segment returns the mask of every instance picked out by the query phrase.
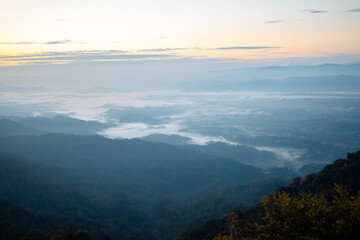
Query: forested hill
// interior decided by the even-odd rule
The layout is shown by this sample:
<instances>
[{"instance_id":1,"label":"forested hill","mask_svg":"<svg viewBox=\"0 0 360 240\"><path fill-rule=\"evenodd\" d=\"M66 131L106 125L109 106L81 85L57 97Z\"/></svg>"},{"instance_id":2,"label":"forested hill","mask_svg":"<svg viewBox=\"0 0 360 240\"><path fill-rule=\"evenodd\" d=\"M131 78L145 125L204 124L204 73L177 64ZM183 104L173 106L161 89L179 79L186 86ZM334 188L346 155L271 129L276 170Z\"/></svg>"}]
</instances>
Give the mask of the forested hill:
<instances>
[{"instance_id":1,"label":"forested hill","mask_svg":"<svg viewBox=\"0 0 360 240\"><path fill-rule=\"evenodd\" d=\"M288 185L283 187L279 187L275 192L275 197L269 199L280 201L276 194L284 193L289 195L288 199L301 199L305 193L316 194L313 198L318 199L315 196L322 194L326 199L329 198L331 199L334 193L334 188L337 184L348 189L349 193L356 196L360 189L360 151L347 154L347 159L339 159L332 163L326 166L323 170L316 174L312 174L308 175L304 178L294 178L292 182ZM223 219L213 220L209 221L205 224L189 232L185 232L179 240L211 240L220 233L226 237L223 238L220 237L216 239L227 239L226 234L229 234L229 223L224 217ZM241 215L242 225L254 223L262 223L265 215L264 202L263 205L259 204L247 207L236 213ZM355 239L353 232L341 232L337 234L342 234L348 237L348 239ZM350 225L346 231L350 231L351 226ZM353 214L359 214L359 211L352 213ZM347 215L345 208L341 211L344 211ZM324 206L314 206L319 208ZM348 201L357 201L356 199ZM331 236L329 232L327 237ZM272 239L266 237L263 239ZM280 195L285 197L288 195ZM297 238L289 238L293 240ZM354 205L359 204L355 202ZM336 217L334 212L334 218ZM349 206L354 206L350 204Z\"/></svg>"},{"instance_id":2,"label":"forested hill","mask_svg":"<svg viewBox=\"0 0 360 240\"><path fill-rule=\"evenodd\" d=\"M104 239L105 233L112 239L125 239L129 236L150 240L165 238L176 239L183 232L205 223L209 219L219 219L211 221L197 229L182 235L182 239L212 239L217 233L225 233L229 230L224 219L220 219L227 212L252 204L260 200L261 196L268 195L285 182L281 180L270 178L259 169L241 163L235 160L206 154L175 146L138 140L113 140L93 135L89 136L58 134L47 134L36 136L13 136L0 138L0 198L5 199L0 204L5 209L0 217L0 237L19 231L15 238L26 236L39 236L31 239L53 236L54 228L60 228L64 234L72 224L87 231L94 239ZM303 179L297 177L290 185L277 189L297 196L303 192L311 191L315 193L329 192L335 183L347 186L353 193L359 190L360 172L360 152L352 154L348 154L348 159L340 159L325 167L320 173L309 175ZM242 211L243 221L250 222L257 221L265 211L262 206L257 205L250 207L246 207ZM18 217L12 219L11 214ZM26 221L32 221L27 226Z\"/></svg>"},{"instance_id":3,"label":"forested hill","mask_svg":"<svg viewBox=\"0 0 360 240\"><path fill-rule=\"evenodd\" d=\"M173 238L212 217L219 217L231 209L238 208L255 201L261 196L270 192L284 182L277 179L269 179L261 170L230 159L212 156L165 144L153 143L140 140L113 140L98 136L88 136L57 134L48 134L37 136L16 136L0 138L0 198L8 199L2 205L13 209L15 214L27 216L24 221L34 219L34 224L27 226L13 219L0 218L4 227L0 232L1 237L14 226L22 226L28 230L37 229L45 236L50 233L47 231L55 226L49 218L48 225L35 225L54 215L59 227L64 230L74 222L78 228L86 230L96 239L103 239L106 232L111 239L123 239L130 234L147 239L158 239L162 236Z\"/></svg>"},{"instance_id":4,"label":"forested hill","mask_svg":"<svg viewBox=\"0 0 360 240\"><path fill-rule=\"evenodd\" d=\"M68 117L66 116L58 115L51 118L43 117L24 117L26 118L10 117L0 118L0 137L8 136L27 135L37 135L49 133L61 133L90 135L94 134L111 126L111 124L106 124L95 121L86 121Z\"/></svg>"},{"instance_id":5,"label":"forested hill","mask_svg":"<svg viewBox=\"0 0 360 240\"><path fill-rule=\"evenodd\" d=\"M44 133L43 131L30 127L21 125L17 122L7 119L0 119L0 137L8 136L25 135L39 135Z\"/></svg>"},{"instance_id":6,"label":"forested hill","mask_svg":"<svg viewBox=\"0 0 360 240\"><path fill-rule=\"evenodd\" d=\"M0 151L6 152L31 159L35 162L44 166L58 167L60 171L66 169L77 172L77 178L81 183L90 179L95 182L91 189L105 182L120 181L123 187L129 191L147 191L153 194L168 192L178 193L184 191L194 190L198 187L211 186L221 183L243 183L261 179L265 177L261 170L246 165L234 160L194 152L171 145L154 143L138 140L113 140L98 136L85 136L58 134L50 134L38 136L19 136L0 138ZM154 191L153 187L163 190ZM67 180L72 181L73 176Z\"/></svg>"},{"instance_id":7,"label":"forested hill","mask_svg":"<svg viewBox=\"0 0 360 240\"><path fill-rule=\"evenodd\" d=\"M284 191L290 194L294 195L298 195L303 192L323 193L333 188L335 184L346 186L350 192L350 193L355 194L360 190L360 151L353 153L348 153L346 159L339 159L335 161L331 164L325 166L323 170L316 174L307 175L304 179L300 178L295 178L289 186L279 188L278 191Z\"/></svg>"}]
</instances>

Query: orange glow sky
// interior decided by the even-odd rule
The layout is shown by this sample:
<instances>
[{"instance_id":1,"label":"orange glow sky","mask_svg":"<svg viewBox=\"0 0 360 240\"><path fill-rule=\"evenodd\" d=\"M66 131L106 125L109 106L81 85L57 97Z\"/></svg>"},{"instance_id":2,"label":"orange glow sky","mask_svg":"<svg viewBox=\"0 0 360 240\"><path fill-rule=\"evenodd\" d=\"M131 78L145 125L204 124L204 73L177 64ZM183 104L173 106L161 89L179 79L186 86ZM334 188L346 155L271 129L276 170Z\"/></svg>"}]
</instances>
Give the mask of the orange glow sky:
<instances>
[{"instance_id":1,"label":"orange glow sky","mask_svg":"<svg viewBox=\"0 0 360 240\"><path fill-rule=\"evenodd\" d=\"M107 55L112 55L111 50L120 51L132 55L152 54L146 58L156 59L158 54L169 55L173 58L189 57L194 58L245 59L270 59L303 57L307 58L343 55L360 55L360 2L356 0L304 0L300 1L278 0L170 0L155 0L151 1L139 0L125 1L105 0L101 1L87 0L72 1L68 0L25 0L7 1L1 0L0 17L0 65L14 65L38 62L34 54L46 53L47 58L54 52L68 55L81 51L107 51ZM69 59L50 59L49 63L66 63ZM106 61L118 60L107 56ZM41 62L47 62L42 56ZM90 61L97 61L96 57ZM13 56L22 56L17 59Z\"/></svg>"}]
</instances>

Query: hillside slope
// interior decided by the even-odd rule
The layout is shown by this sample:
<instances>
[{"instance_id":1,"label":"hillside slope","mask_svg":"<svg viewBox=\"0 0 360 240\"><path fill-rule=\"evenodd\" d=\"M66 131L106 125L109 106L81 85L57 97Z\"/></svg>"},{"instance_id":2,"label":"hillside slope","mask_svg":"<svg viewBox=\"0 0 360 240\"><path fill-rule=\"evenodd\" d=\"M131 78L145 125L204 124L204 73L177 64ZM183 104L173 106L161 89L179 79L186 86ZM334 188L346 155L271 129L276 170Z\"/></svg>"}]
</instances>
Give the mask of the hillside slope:
<instances>
[{"instance_id":1,"label":"hillside slope","mask_svg":"<svg viewBox=\"0 0 360 240\"><path fill-rule=\"evenodd\" d=\"M218 217L235 207L243 206L243 202L235 204L234 200L240 194L245 195L242 199L246 202L252 202L260 196L268 193L281 184L280 180L272 180L263 184L258 184L256 190L249 191L248 183L263 180L268 177L259 169L242 164L234 160L198 153L171 145L151 143L139 140L112 140L97 136L87 136L56 134L48 134L39 136L16 136L0 138L0 197L8 199L11 203L37 211L59 214L82 226L90 221L98 221L98 227L90 229L83 227L97 237L102 233L95 229L108 229L109 237L126 236L131 234L150 239L156 239L162 234L173 237L211 217ZM235 191L238 184L245 184L236 195ZM216 193L220 191L228 192L220 198Z\"/></svg>"},{"instance_id":2,"label":"hillside slope","mask_svg":"<svg viewBox=\"0 0 360 240\"><path fill-rule=\"evenodd\" d=\"M300 194L310 192L314 194L325 194L325 196L330 193L336 184L347 187L352 194L356 194L360 189L360 151L347 154L347 159L339 159L328 165L324 169L318 173L308 175L303 179L299 177L293 179L292 183L286 186L278 188L275 192L283 192L287 193L291 196L299 197ZM229 230L228 224L225 219L215 220L209 221L205 224L189 232L185 232L178 240L212 240L218 233L228 234ZM265 211L262 205L258 204L252 206L246 207L239 212L244 223L261 222L262 217L265 215Z\"/></svg>"}]
</instances>

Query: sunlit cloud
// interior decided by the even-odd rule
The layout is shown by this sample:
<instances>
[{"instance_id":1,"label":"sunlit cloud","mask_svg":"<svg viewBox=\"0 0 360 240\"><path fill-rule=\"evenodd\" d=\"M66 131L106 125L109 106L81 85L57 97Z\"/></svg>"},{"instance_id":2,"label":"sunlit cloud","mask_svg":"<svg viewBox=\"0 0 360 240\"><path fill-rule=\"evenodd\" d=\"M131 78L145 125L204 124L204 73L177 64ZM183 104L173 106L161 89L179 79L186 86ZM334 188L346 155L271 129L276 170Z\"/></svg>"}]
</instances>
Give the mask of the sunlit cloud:
<instances>
[{"instance_id":1,"label":"sunlit cloud","mask_svg":"<svg viewBox=\"0 0 360 240\"><path fill-rule=\"evenodd\" d=\"M10 55L0 55L0 65L20 65L25 64L64 63L76 61L123 61L169 59L176 59L180 58L191 59L212 59L217 62L232 61L238 61L240 58L217 57L212 55L212 52L218 51L231 52L231 50L235 51L240 50L248 50L252 51L268 49L275 49L281 47L263 46L232 46L230 47L204 48L199 47L187 48L162 48L136 49L131 51L113 50L66 51L50 52L38 52L26 54ZM54 45L71 43L71 40L64 40L62 41L50 41L42 43L34 42L0 42L0 44L9 44L7 45L16 44L41 44Z\"/></svg>"},{"instance_id":2,"label":"sunlit cloud","mask_svg":"<svg viewBox=\"0 0 360 240\"><path fill-rule=\"evenodd\" d=\"M265 49L269 49L280 48L278 47L262 46L236 46L232 47L223 47L213 49L215 50L252 50Z\"/></svg>"},{"instance_id":3,"label":"sunlit cloud","mask_svg":"<svg viewBox=\"0 0 360 240\"><path fill-rule=\"evenodd\" d=\"M106 54L102 55L87 55L59 56L49 56L45 57L29 58L21 58L17 59L18 61L31 60L39 60L44 61L48 60L55 61L92 61L111 60L136 60L141 59L156 58L154 59L162 58L166 58L173 57L173 55L165 54L167 55L153 54L123 54L119 55L115 54L111 54L107 55Z\"/></svg>"},{"instance_id":4,"label":"sunlit cloud","mask_svg":"<svg viewBox=\"0 0 360 240\"><path fill-rule=\"evenodd\" d=\"M46 62L69 61L107 61L130 60L153 59L164 59L176 57L176 55L172 54L135 54L124 51L118 51L111 50L107 51L78 51L56 52L34 53L29 54L13 55L4 55L0 56L0 60L8 64L15 63L32 63L41 62L48 61ZM55 40L54 42L49 42L46 44L61 44Z\"/></svg>"},{"instance_id":5,"label":"sunlit cloud","mask_svg":"<svg viewBox=\"0 0 360 240\"><path fill-rule=\"evenodd\" d=\"M107 51L96 50L92 51L74 51L56 52L52 52L32 53L27 54L11 55L0 55L0 59L12 59L12 58L16 59L23 58L27 58L31 59L32 58L41 57L46 58L44 57L63 56L80 56L91 55L93 56L98 55L109 54L113 54L128 53L125 51L120 51L122 50L114 51Z\"/></svg>"},{"instance_id":6,"label":"sunlit cloud","mask_svg":"<svg viewBox=\"0 0 360 240\"><path fill-rule=\"evenodd\" d=\"M197 51L202 51L221 50L254 50L269 49L273 49L278 48L280 47L264 46L233 46L229 47L225 47L209 48L194 47L192 48L164 48L148 49L144 49L138 50L136 51L143 52L156 52L175 51L186 51L190 50ZM274 23L276 22L278 21L274 21Z\"/></svg>"},{"instance_id":7,"label":"sunlit cloud","mask_svg":"<svg viewBox=\"0 0 360 240\"><path fill-rule=\"evenodd\" d=\"M40 44L44 45L51 44L49 45L58 44L68 44L73 42L72 40L66 39L64 40L58 40L43 42L29 42L31 41L25 42L0 42L0 45L29 45Z\"/></svg>"},{"instance_id":8,"label":"sunlit cloud","mask_svg":"<svg viewBox=\"0 0 360 240\"><path fill-rule=\"evenodd\" d=\"M0 45L28 45L37 44L41 44L43 43L35 42L0 42Z\"/></svg>"},{"instance_id":9,"label":"sunlit cloud","mask_svg":"<svg viewBox=\"0 0 360 240\"><path fill-rule=\"evenodd\" d=\"M172 51L186 50L189 48L157 48L155 49L147 49L137 50L141 52L141 51L144 52L157 52Z\"/></svg>"},{"instance_id":10,"label":"sunlit cloud","mask_svg":"<svg viewBox=\"0 0 360 240\"><path fill-rule=\"evenodd\" d=\"M69 64L73 62L113 62L140 61L144 60L149 61L155 60L156 61L163 60L170 64L176 60L181 61L189 66L191 64L217 64L214 69L218 69L221 63L225 68L242 67L275 64L284 64L288 65L301 64L321 64L330 62L339 63L359 61L359 55L335 54L326 56L295 58L291 57L292 52L285 47L281 46L235 46L208 48L203 47L175 48L156 48L124 50L88 50L66 51L36 52L13 54L0 54L0 66L28 65L29 64ZM47 42L47 46L58 45L57 41ZM35 44L29 42L26 44Z\"/></svg>"},{"instance_id":11,"label":"sunlit cloud","mask_svg":"<svg viewBox=\"0 0 360 240\"><path fill-rule=\"evenodd\" d=\"M43 44L67 44L73 42L71 40L65 39L66 40L58 41L59 40L55 41L50 41L42 43Z\"/></svg>"}]
</instances>

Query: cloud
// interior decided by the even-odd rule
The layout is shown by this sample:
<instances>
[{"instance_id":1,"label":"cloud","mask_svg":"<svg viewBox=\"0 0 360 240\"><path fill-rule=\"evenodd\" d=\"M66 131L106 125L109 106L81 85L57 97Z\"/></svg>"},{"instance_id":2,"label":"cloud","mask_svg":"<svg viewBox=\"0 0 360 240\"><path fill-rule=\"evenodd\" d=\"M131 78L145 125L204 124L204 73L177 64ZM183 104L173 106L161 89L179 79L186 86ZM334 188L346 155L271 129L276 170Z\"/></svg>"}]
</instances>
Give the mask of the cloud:
<instances>
[{"instance_id":1,"label":"cloud","mask_svg":"<svg viewBox=\"0 0 360 240\"><path fill-rule=\"evenodd\" d=\"M154 52L152 51L157 52L169 51L180 50L185 50L188 48L158 48L156 49L145 49L139 50L137 51L150 52L148 51Z\"/></svg>"},{"instance_id":2,"label":"cloud","mask_svg":"<svg viewBox=\"0 0 360 240\"><path fill-rule=\"evenodd\" d=\"M84 50L85 51L80 50L79 51L75 51L55 52L50 52L36 53L17 55L0 55L0 59L10 59L29 58L43 57L60 56L66 56L85 55L93 55L93 56L97 55L110 54L114 54L127 53L126 51L114 50L103 51L101 50L94 50L90 51Z\"/></svg>"},{"instance_id":3,"label":"cloud","mask_svg":"<svg viewBox=\"0 0 360 240\"><path fill-rule=\"evenodd\" d=\"M301 149L292 148L278 147L258 146L254 146L254 148L260 151L266 151L274 153L279 159L281 161L277 163L280 166L286 166L290 164L290 166L294 167L297 169L301 167L303 165L299 159L306 151L307 150Z\"/></svg>"},{"instance_id":4,"label":"cloud","mask_svg":"<svg viewBox=\"0 0 360 240\"><path fill-rule=\"evenodd\" d=\"M348 12L360 12L360 8L356 8L354 9L350 9L346 11Z\"/></svg>"},{"instance_id":5,"label":"cloud","mask_svg":"<svg viewBox=\"0 0 360 240\"><path fill-rule=\"evenodd\" d=\"M284 21L280 20L274 20L270 21L266 21L263 23L281 23Z\"/></svg>"},{"instance_id":6,"label":"cloud","mask_svg":"<svg viewBox=\"0 0 360 240\"><path fill-rule=\"evenodd\" d=\"M321 13L325 13L329 12L326 10L320 10L312 9L308 9L306 10L302 10L309 13L315 13L313 14Z\"/></svg>"},{"instance_id":7,"label":"cloud","mask_svg":"<svg viewBox=\"0 0 360 240\"><path fill-rule=\"evenodd\" d=\"M67 44L72 42L72 40L64 39L66 40L59 40L44 42L0 42L0 45L27 45L44 44L44 45L51 44L49 45L54 44Z\"/></svg>"},{"instance_id":8,"label":"cloud","mask_svg":"<svg viewBox=\"0 0 360 240\"><path fill-rule=\"evenodd\" d=\"M28 45L37 44L41 44L37 42L0 42L0 45Z\"/></svg>"},{"instance_id":9,"label":"cloud","mask_svg":"<svg viewBox=\"0 0 360 240\"><path fill-rule=\"evenodd\" d=\"M155 134L176 135L190 139L189 144L204 145L214 142L221 142L234 145L239 145L238 143L232 142L228 140L221 136L213 136L203 135L198 133L188 132L186 131L186 127L182 125L182 121L175 121L177 120L160 125L151 125L144 123L126 123L120 124L115 127L108 128L97 133L105 137L114 139L119 138L139 138Z\"/></svg>"},{"instance_id":10,"label":"cloud","mask_svg":"<svg viewBox=\"0 0 360 240\"><path fill-rule=\"evenodd\" d=\"M265 49L280 48L278 47L261 46L236 46L232 47L223 47L212 49L215 50L252 50L261 49Z\"/></svg>"},{"instance_id":11,"label":"cloud","mask_svg":"<svg viewBox=\"0 0 360 240\"><path fill-rule=\"evenodd\" d=\"M54 41L50 41L42 43L43 44L65 44L70 43L73 41L66 39L65 40L59 41L60 40Z\"/></svg>"},{"instance_id":12,"label":"cloud","mask_svg":"<svg viewBox=\"0 0 360 240\"><path fill-rule=\"evenodd\" d=\"M15 62L24 62L22 63L31 62L38 62L42 61L49 62L79 61L106 61L131 60L157 59L167 59L172 58L177 56L170 54L130 54L124 51L117 51L111 50L109 51L78 51L70 52L72 51L62 52L56 52L38 53L18 55L4 55L0 56L1 61L8 62L8 63ZM54 42L48 44L59 44L61 43Z\"/></svg>"},{"instance_id":13,"label":"cloud","mask_svg":"<svg viewBox=\"0 0 360 240\"><path fill-rule=\"evenodd\" d=\"M210 48L193 47L191 48L166 48L148 49L144 49L138 50L136 51L143 52L156 52L171 51L175 51L194 50L202 51L215 50L247 50L266 49L278 48L280 47L262 46L234 46L230 47L226 47Z\"/></svg>"},{"instance_id":14,"label":"cloud","mask_svg":"<svg viewBox=\"0 0 360 240\"><path fill-rule=\"evenodd\" d=\"M0 65L8 65L38 64L64 63L76 61L76 62L83 61L81 62L92 61L117 61L150 60L166 60L183 58L182 54L170 52L173 51L182 51L190 49L197 49L198 51L213 50L245 50L268 49L277 48L279 47L256 46L237 46L233 47L207 48L167 48L145 49L133 51L109 50L78 51L49 52L12 55L0 55ZM218 62L231 61L239 61L239 59L228 59L222 58L220 59L212 58L212 61ZM62 41L56 41L46 42L46 44L65 44L71 40L64 40ZM26 43L15 42L3 43L4 44L25 44ZM38 43L25 42L28 44L40 44Z\"/></svg>"}]
</instances>

